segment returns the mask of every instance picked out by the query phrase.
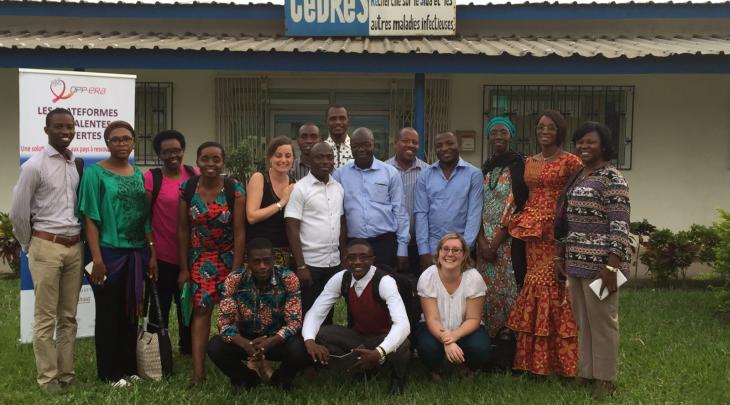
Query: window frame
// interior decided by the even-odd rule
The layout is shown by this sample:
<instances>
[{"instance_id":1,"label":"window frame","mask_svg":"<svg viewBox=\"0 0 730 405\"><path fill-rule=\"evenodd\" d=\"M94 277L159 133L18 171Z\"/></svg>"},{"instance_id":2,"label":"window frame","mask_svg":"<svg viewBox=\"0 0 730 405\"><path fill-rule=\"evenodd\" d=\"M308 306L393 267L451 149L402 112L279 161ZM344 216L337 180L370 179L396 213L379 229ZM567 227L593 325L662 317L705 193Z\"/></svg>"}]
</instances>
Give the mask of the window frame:
<instances>
[{"instance_id":1,"label":"window frame","mask_svg":"<svg viewBox=\"0 0 730 405\"><path fill-rule=\"evenodd\" d=\"M635 104L635 85L576 85L516 84L484 84L483 89L483 126L482 160L491 155L487 141L486 124L494 116L508 116L516 128L516 140L512 143L517 145L517 150L528 155L539 152L532 127L540 112L548 108L560 111L565 117L568 124L565 138L562 145L567 151L573 151L572 135L577 126L589 120L602 122L611 128L615 138L614 144L617 156L612 162L621 170L632 170L633 149ZM611 117L611 122L607 122L606 117ZM499 97L505 97L503 104Z\"/></svg>"},{"instance_id":2,"label":"window frame","mask_svg":"<svg viewBox=\"0 0 730 405\"><path fill-rule=\"evenodd\" d=\"M146 166L160 166L160 161L154 150L152 141L155 135L163 130L174 128L174 87L172 81L137 81L135 87L135 123L134 127L136 133L134 158L136 164ZM156 94L152 94L152 99L147 99L151 88ZM161 114L163 117L154 117L154 114Z\"/></svg>"}]
</instances>

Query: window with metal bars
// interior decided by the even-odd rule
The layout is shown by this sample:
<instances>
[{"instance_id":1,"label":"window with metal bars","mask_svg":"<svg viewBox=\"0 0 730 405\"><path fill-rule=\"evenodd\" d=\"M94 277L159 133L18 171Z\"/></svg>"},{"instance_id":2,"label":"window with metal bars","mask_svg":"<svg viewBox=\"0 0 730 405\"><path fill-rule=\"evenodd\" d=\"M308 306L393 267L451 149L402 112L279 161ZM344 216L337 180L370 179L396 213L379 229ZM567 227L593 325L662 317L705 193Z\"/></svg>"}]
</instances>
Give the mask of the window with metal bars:
<instances>
[{"instance_id":1,"label":"window with metal bars","mask_svg":"<svg viewBox=\"0 0 730 405\"><path fill-rule=\"evenodd\" d=\"M135 157L135 162L140 165L159 165L159 160L154 150L152 142L155 135L159 132L173 127L173 82L137 82L135 98L135 130L136 134Z\"/></svg>"},{"instance_id":2,"label":"window with metal bars","mask_svg":"<svg viewBox=\"0 0 730 405\"><path fill-rule=\"evenodd\" d=\"M587 121L595 121L603 123L611 129L617 157L614 162L618 168L625 170L631 169L632 155L633 125L634 86L600 86L532 85L485 85L483 97L483 131L490 118L497 116L507 116L516 127L516 138L513 143L518 151L528 155L539 152L535 134L535 123L541 111L554 108L562 113L568 124L566 137L562 146L571 152L574 148L572 142L572 133L578 126ZM482 152L482 161L491 155L488 143L483 141Z\"/></svg>"}]
</instances>

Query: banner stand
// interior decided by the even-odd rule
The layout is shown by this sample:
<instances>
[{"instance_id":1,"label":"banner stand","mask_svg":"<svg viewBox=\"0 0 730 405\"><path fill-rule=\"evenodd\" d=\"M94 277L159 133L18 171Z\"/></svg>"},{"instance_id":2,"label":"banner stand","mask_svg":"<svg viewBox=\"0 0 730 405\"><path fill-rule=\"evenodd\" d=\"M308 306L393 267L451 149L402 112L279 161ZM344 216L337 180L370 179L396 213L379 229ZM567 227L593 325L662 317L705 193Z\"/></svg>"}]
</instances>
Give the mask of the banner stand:
<instances>
[{"instance_id":1,"label":"banner stand","mask_svg":"<svg viewBox=\"0 0 730 405\"><path fill-rule=\"evenodd\" d=\"M104 130L111 121L122 120L134 124L135 84L136 76L116 74L28 69L19 70L19 147L20 165L37 152L42 151L49 141L44 131L46 114L56 108L66 108L74 115L76 135L69 148L76 156L84 159L86 167L108 157L108 152L103 137ZM20 344L32 342L35 297L32 280L26 255L22 252L21 257L20 282ZM91 287L84 277L80 293L77 314L77 337L89 337L94 335L95 317L95 304Z\"/></svg>"}]
</instances>

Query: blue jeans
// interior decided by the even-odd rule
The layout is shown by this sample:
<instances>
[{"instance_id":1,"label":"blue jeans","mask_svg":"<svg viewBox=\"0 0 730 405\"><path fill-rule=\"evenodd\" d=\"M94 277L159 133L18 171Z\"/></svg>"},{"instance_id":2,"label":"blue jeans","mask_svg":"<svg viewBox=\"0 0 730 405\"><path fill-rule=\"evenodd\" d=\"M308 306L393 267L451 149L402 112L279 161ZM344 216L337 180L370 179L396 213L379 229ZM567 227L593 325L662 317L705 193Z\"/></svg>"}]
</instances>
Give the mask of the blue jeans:
<instances>
[{"instance_id":1,"label":"blue jeans","mask_svg":"<svg viewBox=\"0 0 730 405\"><path fill-rule=\"evenodd\" d=\"M463 337L457 341L457 345L462 349L467 367L472 370L477 370L482 368L488 359L490 354L491 349L490 338L482 325L471 334ZM428 328L424 322L420 322L417 328L416 337L416 345L419 357L430 372L437 372L444 359L445 355L443 344L429 332Z\"/></svg>"}]
</instances>

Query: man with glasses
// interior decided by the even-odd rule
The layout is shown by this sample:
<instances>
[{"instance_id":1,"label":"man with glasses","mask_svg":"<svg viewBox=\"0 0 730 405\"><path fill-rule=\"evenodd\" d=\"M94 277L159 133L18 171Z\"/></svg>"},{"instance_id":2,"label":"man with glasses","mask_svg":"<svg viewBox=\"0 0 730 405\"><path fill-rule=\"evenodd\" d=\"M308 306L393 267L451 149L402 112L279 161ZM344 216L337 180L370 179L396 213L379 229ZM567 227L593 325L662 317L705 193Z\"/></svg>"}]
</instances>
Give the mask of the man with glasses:
<instances>
[{"instance_id":1,"label":"man with glasses","mask_svg":"<svg viewBox=\"0 0 730 405\"><path fill-rule=\"evenodd\" d=\"M74 347L77 328L76 316L82 276L82 245L80 237L81 225L75 211L82 164L78 162L68 148L75 135L75 122L70 110L57 108L47 114L44 130L49 139L45 148L21 165L18 181L14 189L9 215L14 235L28 256L28 263L35 292L33 338L33 351L35 356L37 372L37 382L43 391L53 394L75 382L74 361Z\"/></svg>"},{"instance_id":2,"label":"man with glasses","mask_svg":"<svg viewBox=\"0 0 730 405\"><path fill-rule=\"evenodd\" d=\"M369 242L374 252L376 266L392 271L398 266L399 270L407 271L408 266L409 220L403 201L402 181L395 168L379 160L374 158L374 136L370 129L362 127L355 130L350 140L355 160L336 170L333 176L344 188L344 208L347 225L348 238L362 238Z\"/></svg>"},{"instance_id":3,"label":"man with glasses","mask_svg":"<svg viewBox=\"0 0 730 405\"><path fill-rule=\"evenodd\" d=\"M247 243L247 267L235 270L227 277L217 319L220 334L210 340L207 350L212 361L230 380L236 390L248 390L260 384L260 379L256 372L244 366L246 361L265 359L282 362L270 379L273 386L285 390L291 389L293 380L299 372L312 365L300 336L302 311L300 287L297 276L288 269L275 266L271 242L263 238L256 238Z\"/></svg>"},{"instance_id":4,"label":"man with glasses","mask_svg":"<svg viewBox=\"0 0 730 405\"><path fill-rule=\"evenodd\" d=\"M169 313L173 299L176 304L179 336L179 351L183 354L191 354L191 334L190 327L183 324L180 297L177 279L180 271L177 237L177 211L180 200L179 191L181 184L188 178L199 174L197 169L182 163L186 145L185 137L178 131L171 129L158 133L153 139L153 148L162 163L161 167L151 169L144 174L144 185L152 215L151 224L158 262L158 275L157 286L164 325L169 325ZM156 311L151 311L150 322L160 326Z\"/></svg>"},{"instance_id":5,"label":"man with glasses","mask_svg":"<svg viewBox=\"0 0 730 405\"><path fill-rule=\"evenodd\" d=\"M306 349L314 362L323 366L338 363L349 370L371 370L388 363L392 371L390 390L391 394L400 394L404 391L407 368L410 357L410 344L408 340L410 325L404 303L395 280L386 273L373 266L373 252L368 242L362 239L353 239L347 247L346 262L349 269L341 271L332 276L310 310L305 316L302 335ZM345 299L348 318L348 326L330 325L321 326L326 316L340 297Z\"/></svg>"},{"instance_id":6,"label":"man with glasses","mask_svg":"<svg viewBox=\"0 0 730 405\"><path fill-rule=\"evenodd\" d=\"M417 181L414 214L416 229L416 237L420 259L421 272L433 264L432 258L441 237L450 232L454 232L463 235L470 249L473 248L480 229L483 199L483 177L481 171L461 158L459 152L459 142L453 131L436 134L435 141L436 154L439 160L423 171Z\"/></svg>"}]
</instances>

